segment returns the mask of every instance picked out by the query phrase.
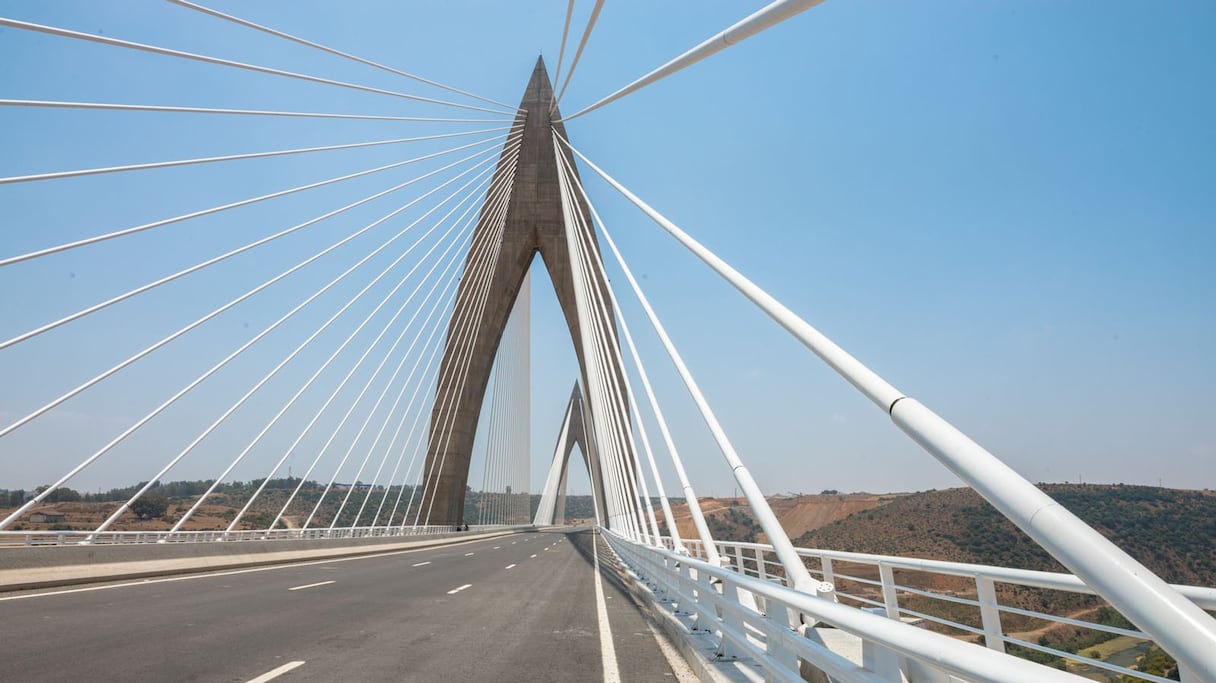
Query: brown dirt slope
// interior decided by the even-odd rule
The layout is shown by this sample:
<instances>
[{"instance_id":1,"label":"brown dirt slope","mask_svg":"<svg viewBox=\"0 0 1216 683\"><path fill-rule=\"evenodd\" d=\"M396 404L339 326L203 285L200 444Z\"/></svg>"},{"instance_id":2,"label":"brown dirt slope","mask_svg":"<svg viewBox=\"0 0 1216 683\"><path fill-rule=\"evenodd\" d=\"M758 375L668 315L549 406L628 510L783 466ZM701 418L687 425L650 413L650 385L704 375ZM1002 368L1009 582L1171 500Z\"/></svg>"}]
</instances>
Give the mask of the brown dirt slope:
<instances>
[{"instance_id":1,"label":"brown dirt slope","mask_svg":"<svg viewBox=\"0 0 1216 683\"><path fill-rule=\"evenodd\" d=\"M785 531L793 538L854 514L880 506L900 495L896 494L882 496L865 493L785 496L775 497L768 500ZM716 539L752 542L765 542L766 538L743 498L704 498L699 501L713 535ZM672 507L677 526L682 537L695 538L697 534L686 503L673 503Z\"/></svg>"}]
</instances>

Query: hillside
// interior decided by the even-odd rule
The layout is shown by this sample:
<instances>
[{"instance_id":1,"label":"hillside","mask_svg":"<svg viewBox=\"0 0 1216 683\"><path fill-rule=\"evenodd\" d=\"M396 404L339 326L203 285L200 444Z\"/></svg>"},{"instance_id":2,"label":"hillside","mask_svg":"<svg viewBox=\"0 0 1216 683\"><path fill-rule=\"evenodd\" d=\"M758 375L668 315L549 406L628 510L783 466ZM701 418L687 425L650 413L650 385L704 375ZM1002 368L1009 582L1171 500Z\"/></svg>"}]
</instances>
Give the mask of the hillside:
<instances>
[{"instance_id":1,"label":"hillside","mask_svg":"<svg viewBox=\"0 0 1216 683\"><path fill-rule=\"evenodd\" d=\"M876 495L867 493L838 494L826 493L815 495L778 496L769 499L769 503L782 526L792 538L855 514L878 507L903 494ZM743 498L701 498L699 502L711 533L717 539L750 542L767 542L767 537L763 533ZM697 534L686 503L673 501L671 505L677 528L682 537L695 538Z\"/></svg>"},{"instance_id":2,"label":"hillside","mask_svg":"<svg viewBox=\"0 0 1216 683\"><path fill-rule=\"evenodd\" d=\"M797 545L858 552L903 555L1062 572L1062 567L969 488L922 492L888 500L885 505L853 515L794 537ZM1050 484L1042 486L1043 490L1158 574L1174 583L1216 585L1216 494L1204 491L1190 491L1139 486Z\"/></svg>"}]
</instances>

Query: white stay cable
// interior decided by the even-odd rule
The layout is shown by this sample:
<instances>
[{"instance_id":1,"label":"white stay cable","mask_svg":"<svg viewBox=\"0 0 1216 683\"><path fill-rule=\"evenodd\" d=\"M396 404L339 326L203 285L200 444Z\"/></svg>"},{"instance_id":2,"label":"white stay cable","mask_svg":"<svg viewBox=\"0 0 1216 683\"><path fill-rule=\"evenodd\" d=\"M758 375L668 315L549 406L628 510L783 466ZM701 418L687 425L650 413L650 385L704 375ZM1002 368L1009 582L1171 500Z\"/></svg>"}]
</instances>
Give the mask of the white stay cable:
<instances>
[{"instance_id":1,"label":"white stay cable","mask_svg":"<svg viewBox=\"0 0 1216 683\"><path fill-rule=\"evenodd\" d=\"M555 83L560 80L561 73L567 41L569 29L575 4L575 0L568 0L568 4L562 34L559 51L559 57L553 79Z\"/></svg>"},{"instance_id":2,"label":"white stay cable","mask_svg":"<svg viewBox=\"0 0 1216 683\"><path fill-rule=\"evenodd\" d=\"M339 276L305 301L209 369L115 438L105 446L84 460L50 486L0 522L0 529L4 529L28 509L39 503L57 489L82 471L111 449L220 369L237 356L276 328L288 319L390 244L395 237ZM387 218L368 226L277 277L278 279L329 252L358 235L374 227ZM459 178L459 176L421 196L393 214L397 213L435 192ZM0 436L23 424L33 417L28 416L0 432ZM247 298L248 293L237 299Z\"/></svg>"},{"instance_id":3,"label":"white stay cable","mask_svg":"<svg viewBox=\"0 0 1216 683\"><path fill-rule=\"evenodd\" d=\"M791 586L796 589L814 594L815 585L806 568L767 502L762 492L742 462L684 362L617 248L606 226L601 222L600 227L605 239L685 385L751 506L754 514L767 536L781 562Z\"/></svg>"},{"instance_id":4,"label":"white stay cable","mask_svg":"<svg viewBox=\"0 0 1216 683\"><path fill-rule=\"evenodd\" d=\"M592 32L604 4L604 0L597 0L592 11L566 77L550 108L551 112L556 110L560 101L571 81L580 58Z\"/></svg>"},{"instance_id":5,"label":"white stay cable","mask_svg":"<svg viewBox=\"0 0 1216 683\"><path fill-rule=\"evenodd\" d=\"M705 547L716 548L695 493L687 476L669 428L650 383L649 378L635 345L627 321L613 290L610 286L607 291L621 329L666 447L671 457L696 529ZM650 467L667 520L668 529L677 552L685 552L668 499L663 489L662 481L653 455L647 446ZM580 182L576 179L574 184L591 213L595 223L602 225L602 220ZM645 430L636 399L630 389L629 399L638 415L637 421L643 440L647 442ZM572 170L563 155L562 160L562 171L571 174ZM606 281L608 275L601 270Z\"/></svg>"},{"instance_id":6,"label":"white stay cable","mask_svg":"<svg viewBox=\"0 0 1216 683\"><path fill-rule=\"evenodd\" d=\"M528 466L529 432L525 427L529 413L530 389L528 362L531 288L529 270L522 281L510 323L512 327L511 363L513 367L512 381L509 387L508 397L513 400L508 404L511 428L508 439L512 447L509 476L512 492L509 524L516 525L524 523L526 518L530 520L527 510L521 510L521 502L526 502L530 494L527 478Z\"/></svg>"},{"instance_id":7,"label":"white stay cable","mask_svg":"<svg viewBox=\"0 0 1216 683\"><path fill-rule=\"evenodd\" d=\"M608 312L610 306L614 309L619 305L601 260L590 256L593 249L592 230L580 213L578 217L579 228L578 232L586 268L592 271L604 284L605 300L597 288L592 288L592 295L596 302L597 309L605 312L599 323L604 327L613 318ZM611 342L607 343L607 349L616 367L620 369L620 385L617 381L616 372L609 375L615 401L619 403L627 401L637 415L637 427L647 456L653 465L654 459L646 430L636 406L636 401L620 350L619 340L614 336ZM641 470L641 465L631 427L626 417L622 416L624 422L621 427L628 437L631 469L631 479L639 482L647 516L657 546L661 537L646 479ZM565 159L562 158L560 171L566 175L567 186L577 186L581 194L583 190L576 177L572 177ZM655 476L658 489L662 493L662 486ZM667 506L668 518L670 522L670 510ZM665 500L665 493L660 498ZM675 534L673 541L679 537Z\"/></svg>"},{"instance_id":8,"label":"white stay cable","mask_svg":"<svg viewBox=\"0 0 1216 683\"><path fill-rule=\"evenodd\" d=\"M51 401L0 430L1 438L148 355L206 322L250 298L372 229L375 225L369 225L341 239L335 243L199 318ZM301 228L378 198L427 177L423 176L341 208L291 229ZM447 183L452 182L489 161L488 159L462 173Z\"/></svg>"},{"instance_id":9,"label":"white stay cable","mask_svg":"<svg viewBox=\"0 0 1216 683\"><path fill-rule=\"evenodd\" d=\"M606 97L564 119L570 121L675 73L720 51L823 2L823 0L777 0L656 69Z\"/></svg>"},{"instance_id":10,"label":"white stay cable","mask_svg":"<svg viewBox=\"0 0 1216 683\"><path fill-rule=\"evenodd\" d=\"M457 94L475 99L511 110L516 110L512 106L412 74L317 43L209 8L184 0L167 0L171 3L251 28L304 45L369 66Z\"/></svg>"},{"instance_id":11,"label":"white stay cable","mask_svg":"<svg viewBox=\"0 0 1216 683\"><path fill-rule=\"evenodd\" d=\"M591 285L602 271L596 271L592 265L593 259L589 252L593 249L593 243L582 239L586 226L581 211L573 211L573 235L580 260L584 296L590 306L592 333L597 345L596 352L597 371L600 377L601 402L610 408L605 419L610 423L607 428L608 436L613 440L618 479L623 487L622 493L631 514L646 520L646 514L642 507L644 501L656 540L659 535L647 492L641 500L635 486L639 479L634 463L636 456L636 445L627 417L621 409L624 399L618 381L617 374L604 356L612 357L617 341L610 327L611 316L607 311L600 287ZM571 188L571 180L563 163L559 161L562 184L570 206L577 207L577 200ZM641 528L644 543L649 534L642 523ZM623 365L616 353L617 367L623 374ZM608 288L606 276L602 287ZM555 143L555 154L561 153Z\"/></svg>"},{"instance_id":12,"label":"white stay cable","mask_svg":"<svg viewBox=\"0 0 1216 683\"><path fill-rule=\"evenodd\" d=\"M513 170L517 157L512 159L511 165L512 171L504 176L508 177L507 188L484 215L489 217L484 224L495 226L490 232L495 237L482 242L475 251L471 250L467 267L473 269L467 273L469 277L478 277L478 267L485 261L484 256L495 244L500 243L502 236L502 231L506 221L507 210L510 205L511 191L514 186L514 175ZM401 477L401 485L393 505L393 509L385 520L385 526L392 526L407 484L410 480L410 474L413 470L413 465L417 460L419 454L426 455L427 449L427 439L420 433L421 437L416 443L411 453L410 463L406 465L405 472ZM401 457L405 457L405 451L409 450L409 446L424 416L424 410L416 413L410 428L409 434L401 444ZM410 498L401 514L401 523L398 530L405 529L406 522L409 517L413 500L422 487L422 477L420 472L420 482L416 485L411 487ZM439 363L435 363L434 371L427 388L431 396L438 396L440 382ZM432 364L440 349L444 349L444 343L440 341L434 347L427 362ZM405 414L402 414L400 423L388 447L392 448L405 421ZM463 315L463 310L453 310L451 316L459 325ZM472 306L466 306L470 311ZM491 270L488 276L492 276ZM413 401L411 396L411 406ZM377 509L377 519L379 514Z\"/></svg>"},{"instance_id":13,"label":"white stay cable","mask_svg":"<svg viewBox=\"0 0 1216 683\"><path fill-rule=\"evenodd\" d=\"M185 448L174 457L126 502L113 512L94 532L97 533L105 531L127 511L135 501L141 497L170 471L207 436L243 405L331 324L335 321L340 313L347 309L343 308L289 354L243 395ZM270 477L266 477L261 483L249 501L252 502L269 482ZM365 324L370 320L369 316L348 338L339 350L344 347ZM235 516L234 523L240 519L249 507L249 503ZM286 411L285 407L271 422L272 425ZM383 301L376 308L372 315L384 305ZM193 515L192 509L185 517ZM312 384L310 379L304 388ZM375 346L374 341L368 351ZM302 388L296 397L303 393ZM319 375L319 370L312 379ZM350 301L352 305L357 298ZM337 355L336 351L330 360Z\"/></svg>"},{"instance_id":14,"label":"white stay cable","mask_svg":"<svg viewBox=\"0 0 1216 683\"><path fill-rule=\"evenodd\" d=\"M517 362L520 366L521 381L517 384L517 390L523 397L516 402L520 412L517 416L517 431L515 440L518 445L519 458L516 463L516 493L522 494L518 501L521 507L515 524L527 524L531 518L531 499L530 484L531 462L531 287L530 270L525 276L522 291L524 305L519 333L521 338L517 345Z\"/></svg>"},{"instance_id":15,"label":"white stay cable","mask_svg":"<svg viewBox=\"0 0 1216 683\"><path fill-rule=\"evenodd\" d=\"M430 493L424 525L428 525L451 438L451 431L457 410L456 406L463 395L464 387L471 361L471 353L463 353L456 356L462 367L458 368L449 367L449 379L458 384L456 391L451 391L451 384L447 384L446 393L444 379L439 380L440 392L446 396L445 403L440 407L442 419L434 422L442 425L439 433L445 435L441 450L443 454L436 466L426 473L422 488L423 497L420 501L414 524L415 528L421 518L423 502L428 502L427 497L432 472L435 476L436 490ZM486 275L484 283L475 290L470 288L473 297L469 301L470 312L476 309L464 326L470 333L466 335L456 333L457 343L471 349L475 344L482 320L490 286L496 273L507 209L505 204L498 215L494 217L496 228L492 237L492 253L482 267ZM512 159L505 176L511 179L513 185L516 160Z\"/></svg>"},{"instance_id":16,"label":"white stay cable","mask_svg":"<svg viewBox=\"0 0 1216 683\"><path fill-rule=\"evenodd\" d=\"M0 18L0 26L37 32L163 55L279 76L366 92L391 96L424 103L441 105L496 114L503 113L497 110L414 95L341 81L193 53L165 48L157 46L94 35L65 29L4 18Z\"/></svg>"},{"instance_id":17,"label":"white stay cable","mask_svg":"<svg viewBox=\"0 0 1216 683\"><path fill-rule=\"evenodd\" d=\"M307 384L298 392L271 422L263 430L247 448L229 467L221 477L217 478L217 482L222 480L230 473L232 469L248 451L269 429L280 416L290 407L303 391L309 385L325 370L332 361L359 331L357 328L351 335L330 357L316 372L309 380ZM440 218L427 230L425 234L420 237L418 242L413 245L405 252L398 256L396 260L387 267L377 278L377 280L384 276L392 268L409 254L416 245L436 230L454 213L459 210L461 206L476 196L480 189L481 185L487 181L480 181L476 187L457 202L445 215ZM439 210L450 198L450 197L431 209L407 226L404 230L408 231L429 217L433 213ZM491 172L488 167L459 189L458 193L463 192L473 183L478 181L479 178L489 172ZM420 267L423 261L419 261L403 279L401 284L404 284L405 279L408 279L417 268ZM239 517L233 520L228 529L230 532L234 527ZM432 252L443 240L447 238L447 233L432 248ZM366 324L379 309L378 306L363 324ZM448 234L456 228L455 224L448 230ZM366 356L366 354L358 360L360 364ZM246 510L252 502L252 500L246 504ZM368 285L368 288L376 283L374 281ZM364 389L365 392L368 386L366 383ZM351 414L348 410L347 417ZM358 367L358 363L352 371ZM361 392L360 398L364 395ZM354 410L353 404L351 410ZM326 492L329 491L327 486ZM332 487L332 479L330 484ZM377 341L380 339L377 336Z\"/></svg>"},{"instance_id":18,"label":"white stay cable","mask_svg":"<svg viewBox=\"0 0 1216 683\"><path fill-rule=\"evenodd\" d=\"M388 483L370 526L377 527L391 489L398 480L398 475L420 419L426 412L426 400L415 412L413 408L418 396L430 394L438 378L438 368L434 363L436 355L442 346L439 332L443 329L445 320L441 316L430 327L430 332L422 347L411 373L419 367L424 368L423 377L415 385L405 410L401 411L399 421L386 451L390 452L394 451L402 430L409 415L413 413L415 417L408 435L398 451L398 455L393 469L388 478ZM408 472L412 469L417 452L415 448L414 455L407 465L398 488L398 493L393 510L385 522L385 528L390 526L408 481ZM448 311L454 302L459 279L453 277L441 307L434 309ZM431 322L429 315L425 325Z\"/></svg>"},{"instance_id":19,"label":"white stay cable","mask_svg":"<svg viewBox=\"0 0 1216 683\"><path fill-rule=\"evenodd\" d=\"M585 287L586 278L578 252L580 244L574 235L574 208L570 201L565 180L559 172L559 181L562 187L561 197L568 252L575 292L576 308L584 353L588 367L589 397L594 431L601 446L606 446L605 452L601 452L601 466L608 486L606 492L611 507L610 526L628 532L634 525L623 499L624 494L617 476L616 467L620 459L617 443L609 429L605 425L605 413L611 409L609 403L601 398L606 395L601 386L599 347L593 337L595 331L589 320L590 307ZM555 142L554 153L560 155Z\"/></svg>"},{"instance_id":20,"label":"white stay cable","mask_svg":"<svg viewBox=\"0 0 1216 683\"><path fill-rule=\"evenodd\" d=\"M581 210L574 213L576 234L584 273L591 273L591 277L585 277L584 288L592 306L595 336L598 340L600 375L608 378L600 384L610 394L604 398L605 404L611 406L609 434L616 442L620 468L629 510L641 520L648 520L651 526L648 532L644 521L639 523L643 542L649 542L648 536L653 533L656 543L660 536L645 479L641 474L632 428L624 408L626 400L622 385L628 390L628 380L619 351L619 344L605 297L611 297L611 286L599 260L599 252L590 236L590 228ZM561 157L558 161L570 205L577 206L578 198L574 193L573 186L577 181L565 158ZM616 362L612 366L607 363L605 356ZM555 153L561 153L555 143ZM592 286L591 282L598 282L600 286ZM637 490L640 482L642 491Z\"/></svg>"},{"instance_id":21,"label":"white stay cable","mask_svg":"<svg viewBox=\"0 0 1216 683\"><path fill-rule=\"evenodd\" d=\"M46 332L173 281L194 273L243 253L254 249L320 222L335 215L369 202L447 170L466 161L461 160L427 173L368 197L322 215L246 244L121 294L113 297L14 337L0 343L0 350L28 340ZM466 158L474 158L483 154L489 149ZM481 166L485 161L478 163L474 168Z\"/></svg>"},{"instance_id":22,"label":"white stay cable","mask_svg":"<svg viewBox=\"0 0 1216 683\"><path fill-rule=\"evenodd\" d=\"M312 418L293 442L285 451L284 457L276 466L276 471L282 466L282 462L292 453L312 429L345 387L354 374L351 370L331 392L324 403L317 409ZM330 444L337 435L336 428L324 447L318 450L315 457L274 519L267 528L272 530L284 515L311 475ZM438 300L431 307L425 320L404 354L397 368L398 372L410 354L429 322L430 318L440 305ZM439 283L448 273L446 268L444 274L437 278L435 284L427 294L420 306L425 306ZM394 343L394 349L411 326L417 313L403 327L402 332ZM454 271L445 285L450 287L455 280ZM340 422L344 423L349 414L354 409L353 405ZM402 392L408 385L408 379L403 383Z\"/></svg>"},{"instance_id":23,"label":"white stay cable","mask_svg":"<svg viewBox=\"0 0 1216 683\"><path fill-rule=\"evenodd\" d=\"M483 470L482 484L481 488L482 496L477 512L478 525L486 525L491 524L488 507L486 504L487 496L490 489L490 477L491 469L489 466L489 449L487 448ZM494 423L494 414L495 406L492 402L489 421L492 426ZM492 379L496 387L498 378L496 376Z\"/></svg>"},{"instance_id":24,"label":"white stay cable","mask_svg":"<svg viewBox=\"0 0 1216 683\"><path fill-rule=\"evenodd\" d=\"M530 270L524 273L498 349L506 370L501 389L496 378L494 400L501 403L500 431L498 437L503 455L501 462L501 483L504 495L501 502L502 518L500 523L512 525L521 523L519 498L528 491L526 482L521 486L519 474L521 463L526 456L527 435L521 431L523 413L529 399L527 391L528 381L523 357L528 351L527 327L529 323L530 293Z\"/></svg>"},{"instance_id":25,"label":"white stay cable","mask_svg":"<svg viewBox=\"0 0 1216 683\"><path fill-rule=\"evenodd\" d=\"M1070 570L1193 670L1201 670L1206 657L1216 650L1216 622L1152 572L1063 507L991 453L923 405L899 391L621 185L575 149L571 148L581 159L682 244L753 302L892 418L896 426L947 467ZM778 539L769 534L776 550Z\"/></svg>"},{"instance_id":26,"label":"white stay cable","mask_svg":"<svg viewBox=\"0 0 1216 683\"><path fill-rule=\"evenodd\" d=\"M201 107L166 105L146 105L122 103L80 102L74 101L7 99L0 98L0 106L56 108L176 113L261 116L358 120L374 120L431 123L494 123L502 120L491 118L452 118L320 112L311 112Z\"/></svg>"},{"instance_id":27,"label":"white stay cable","mask_svg":"<svg viewBox=\"0 0 1216 683\"><path fill-rule=\"evenodd\" d=\"M756 483L740 459L694 379L618 250L606 226L601 222L601 231L658 335L733 473L736 480L748 499L754 513L771 542L793 586L801 590L813 591L813 583L802 562Z\"/></svg>"},{"instance_id":28,"label":"white stay cable","mask_svg":"<svg viewBox=\"0 0 1216 683\"><path fill-rule=\"evenodd\" d=\"M491 507L490 524L502 524L504 520L506 478L505 473L509 457L510 445L507 441L506 413L506 395L512 383L512 369L510 361L512 339L511 330L511 314L509 314L499 346L494 371L486 449L485 454L486 466L492 471L490 484L492 488L488 501Z\"/></svg>"},{"instance_id":29,"label":"white stay cable","mask_svg":"<svg viewBox=\"0 0 1216 683\"><path fill-rule=\"evenodd\" d=\"M0 259L0 267L109 240L224 211L328 185L435 158L456 152L504 140L507 135L497 135L492 137L438 152L428 154L398 162L262 195L175 216L79 240L41 249L11 257ZM461 163L477 156L472 154L456 163ZM481 150L480 154L490 150Z\"/></svg>"},{"instance_id":30,"label":"white stay cable","mask_svg":"<svg viewBox=\"0 0 1216 683\"><path fill-rule=\"evenodd\" d=\"M436 493L429 490L431 477L434 473L437 488L446 459L446 450L451 438L451 426L455 419L456 407L463 393L464 383L471 360L471 354L461 349L471 349L475 343L482 319L489 289L496 272L508 204L504 204L493 214L485 214L495 228L487 233L486 243L490 248L488 252L478 248L478 254L489 254L479 263L470 263L478 282L468 288L469 295L464 303L465 311L458 325L453 327L449 337L456 359L439 379L437 396L445 396L438 415L432 422L432 427L439 426L439 434L445 435L442 450L444 454L436 465L427 469L421 482L422 497L415 517L415 528L421 519L423 505L431 494L425 523L429 524L431 510ZM509 179L512 189L517 158L513 158L508 165L501 165L506 171L502 176ZM407 514L418 488L415 488L406 509ZM437 439L436 434L432 432L430 439ZM459 387L455 392L451 389L458 383Z\"/></svg>"},{"instance_id":31,"label":"white stay cable","mask_svg":"<svg viewBox=\"0 0 1216 683\"><path fill-rule=\"evenodd\" d=\"M316 467L327 450L337 436L339 431L349 417L354 408L353 404L347 412L339 422L338 426L335 428L322 448L318 450L317 454L312 461L305 474L297 485L295 489L286 502L276 518L272 523L270 528L273 528L274 524L283 516L290 505ZM506 148L514 154L518 147L518 138L516 141L509 144ZM433 314L435 309L430 312L427 319L429 321L431 314ZM335 391L331 398L336 397L338 391ZM320 417L319 411L314 420ZM402 420L405 420L405 415L403 413ZM311 428L312 424L311 422L308 428ZM312 516L310 513L309 522ZM431 334L434 335L434 329ZM415 363L415 368L417 367L417 363ZM396 433L393 438L396 439ZM494 185L492 182L492 189ZM411 369L411 376L413 372ZM412 404L412 398L411 400L411 406ZM390 445L390 451L391 449L391 443ZM400 427L398 427L399 432ZM336 480L336 473L335 478ZM400 498L400 491L399 496Z\"/></svg>"},{"instance_id":32,"label":"white stay cable","mask_svg":"<svg viewBox=\"0 0 1216 683\"><path fill-rule=\"evenodd\" d=\"M503 175L509 179L505 190L490 209L483 216L484 220L479 224L495 226L490 232L490 239L477 240L476 231L462 279L477 283L469 287L475 288L492 275L486 255L494 249L502 233L502 222L505 218L513 183L513 173ZM402 476L400 488L392 510L386 521L386 526L392 526L419 453L427 450L426 438L422 438L415 445L409 462ZM470 298L461 303L458 298L448 321L448 330L459 330L471 313L473 306ZM402 516L399 530L404 529L414 500L424 484L421 472L419 483L411 487L411 492ZM401 458L409 447L425 412L420 409L415 416L408 434L402 445ZM436 368L430 382L434 389L431 395L438 397L443 384L440 371ZM427 361L428 365L435 362L435 357L441 348L445 348L445 341L441 340L432 351ZM407 414L403 414L392 442L394 445Z\"/></svg>"},{"instance_id":33,"label":"white stay cable","mask_svg":"<svg viewBox=\"0 0 1216 683\"><path fill-rule=\"evenodd\" d=\"M510 342L509 332L504 332L498 347L491 378L491 396L484 454L484 469L488 475L482 478L487 480L482 492L483 496L481 508L486 511L486 522L493 525L499 522L497 500L498 487L501 477L498 466L501 455L500 446L502 442L501 427L503 404L502 394L507 383L505 356L506 347ZM507 325L509 330L509 316Z\"/></svg>"},{"instance_id":34,"label":"white stay cable","mask_svg":"<svg viewBox=\"0 0 1216 683\"><path fill-rule=\"evenodd\" d=\"M18 176L0 177L0 185L79 177L213 163L314 153L401 144L499 132L510 129L509 125L483 129L405 138L400 138L363 142L289 149L164 161L33 174Z\"/></svg>"},{"instance_id":35,"label":"white stay cable","mask_svg":"<svg viewBox=\"0 0 1216 683\"><path fill-rule=\"evenodd\" d=\"M415 226L425 217L462 192L472 183L476 182L478 175L443 200L422 217L394 235L326 285L316 293L258 335L227 359L223 361L207 373L212 373L228 360L238 354L330 288L334 286L352 272L386 249ZM255 439L225 470L172 528L171 533L178 531L195 512L202 503L220 484L260 439L279 416L276 416L272 421ZM324 324L324 329L387 273L389 269L385 269L370 283ZM386 221L444 186L440 186L408 204L382 217L370 225L374 227ZM321 330L319 330L292 353L297 353L313 339Z\"/></svg>"},{"instance_id":36,"label":"white stay cable","mask_svg":"<svg viewBox=\"0 0 1216 683\"><path fill-rule=\"evenodd\" d=\"M255 442L278 420L328 367L331 363L388 302L413 275L430 257L439 246L443 244L457 227L458 222L452 225L419 259L400 280L397 284L331 354L328 358L270 422ZM418 284L400 305L389 321L384 324L380 332L370 343L364 352L351 367L331 397L341 389L361 366L399 317L408 305L427 282L430 276L441 261L442 257L423 275ZM233 530L289 456L299 440L283 454L270 473L261 483L257 489L230 523L227 531ZM448 216L477 193L477 188L455 205L448 215L441 218L402 253L385 269L385 273L399 263L444 223ZM386 353L379 366L373 371L372 376L364 386L364 392L376 378L396 346L395 343ZM427 217L428 213L412 224L416 225ZM449 245L449 249L460 240L453 240ZM343 312L345 308L334 315L334 319ZM375 285L374 280L364 291ZM405 334L408 324L401 334ZM359 399L364 395L361 391ZM358 404L358 398L353 404Z\"/></svg>"},{"instance_id":37,"label":"white stay cable","mask_svg":"<svg viewBox=\"0 0 1216 683\"><path fill-rule=\"evenodd\" d=\"M349 457L362 437L388 391L388 385L386 385L350 444L346 456ZM367 448L363 459L352 478L352 484L359 481L366 466L379 442L379 434L371 445ZM353 494L355 487L351 486L330 523L329 528L333 529ZM462 214L455 220L449 234L457 225L461 225L471 230L471 226L465 220L469 213L477 207L477 203L470 203L465 208ZM366 383L354 402L356 406L362 399L364 394L371 386L373 380ZM445 256L449 253L450 245L448 250L444 251ZM446 234L440 239L446 239ZM368 499L365 495L364 502ZM384 433L382 428L380 434ZM443 220L449 218L445 216Z\"/></svg>"},{"instance_id":38,"label":"white stay cable","mask_svg":"<svg viewBox=\"0 0 1216 683\"><path fill-rule=\"evenodd\" d=\"M411 451L410 445L413 441L424 416L428 413L426 399L414 413L414 418L406 437L402 442L394 471L390 478L390 483L400 481L394 504L384 523L385 529L392 526L408 483L420 450L425 451L425 433ZM433 328L423 347L429 349L422 367L426 368L425 380L418 384L410 398L407 410L403 411L388 449L393 450L417 397L423 395L432 397L438 385L439 373L437 358L443 347L443 337L440 333L445 327L445 319L439 318ZM373 520L372 526L376 526L387 500L387 489ZM455 302L457 292L454 287L446 302L444 310L450 311ZM397 476L407 451L411 452L411 457L398 481ZM403 513L400 529L404 528L408 514L408 502L407 511ZM411 501L416 490L416 486L411 488Z\"/></svg>"},{"instance_id":39,"label":"white stay cable","mask_svg":"<svg viewBox=\"0 0 1216 683\"><path fill-rule=\"evenodd\" d=\"M414 365L407 375L388 410L370 447L369 452L376 450L390 423L390 417L396 413L406 389L410 386L415 386L415 392L411 397L410 402L402 412L403 416L410 413L421 382L413 383L414 376L422 357L416 356ZM423 330L427 328L432 315L436 309L433 306L422 324L416 336L404 353L396 369L386 384L372 411L373 415L383 401L389 390L408 358L413 357L413 350ZM455 274L459 272L456 266L461 254L454 251L438 280L445 280L450 286L456 282ZM393 450L391 440L386 446L370 486L373 491L380 482L380 478ZM356 514L352 526L359 526L359 521L370 498L370 494L365 497ZM450 246L439 259L447 258L452 246L464 243L463 235L466 231L470 238L472 234L472 225L467 225L467 231L462 228L462 238ZM382 503L386 499L389 488L395 478L402 458L398 458L397 465L389 476ZM432 287L423 300L422 306L428 302L437 287ZM418 314L416 311L406 327L411 326Z\"/></svg>"}]
</instances>

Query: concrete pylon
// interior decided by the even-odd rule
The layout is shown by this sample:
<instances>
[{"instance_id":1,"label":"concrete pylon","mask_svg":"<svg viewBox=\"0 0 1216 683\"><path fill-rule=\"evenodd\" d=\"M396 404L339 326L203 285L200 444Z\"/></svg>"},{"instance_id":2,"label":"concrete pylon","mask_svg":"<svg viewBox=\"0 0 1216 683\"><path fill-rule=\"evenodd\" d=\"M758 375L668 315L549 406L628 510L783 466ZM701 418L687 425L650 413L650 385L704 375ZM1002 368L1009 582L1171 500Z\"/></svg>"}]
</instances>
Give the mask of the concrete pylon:
<instances>
[{"instance_id":1,"label":"concrete pylon","mask_svg":"<svg viewBox=\"0 0 1216 683\"><path fill-rule=\"evenodd\" d=\"M525 275L538 253L547 269L572 338L584 386L590 386L577 313L574 286L562 213L557 163L553 143L553 131L567 137L557 109L549 113L554 93L542 58L538 60L520 104L522 114L522 134L505 223L488 295L476 333L459 324L459 312L480 304L473 277L462 277L445 345L432 417L423 483L425 494L419 511L421 522L432 524L462 524L464 504L472 448L486 386L505 325ZM466 275L495 251L481 248L494 239L484 206L466 261ZM620 347L611 312L588 312L604 321L612 346ZM606 285L597 271L588 275L607 302ZM496 182L510 170L505 149L494 178ZM577 208L590 225L590 213L580 197ZM600 259L600 249L593 235L591 258ZM602 482L598 463L593 463L592 481ZM619 380L623 375L615 359L608 359ZM623 401L618 406L620 415L629 415Z\"/></svg>"},{"instance_id":2,"label":"concrete pylon","mask_svg":"<svg viewBox=\"0 0 1216 683\"><path fill-rule=\"evenodd\" d=\"M603 488L593 473L599 472L599 456L589 433L586 428L585 405L581 388L576 382L571 394L559 434L549 472L535 521L538 526L559 525L565 524L565 506L568 483L569 463L574 446L578 445L591 480L596 518L602 523L606 518L606 511L603 506ZM545 500L552 500L552 510L546 507Z\"/></svg>"}]
</instances>

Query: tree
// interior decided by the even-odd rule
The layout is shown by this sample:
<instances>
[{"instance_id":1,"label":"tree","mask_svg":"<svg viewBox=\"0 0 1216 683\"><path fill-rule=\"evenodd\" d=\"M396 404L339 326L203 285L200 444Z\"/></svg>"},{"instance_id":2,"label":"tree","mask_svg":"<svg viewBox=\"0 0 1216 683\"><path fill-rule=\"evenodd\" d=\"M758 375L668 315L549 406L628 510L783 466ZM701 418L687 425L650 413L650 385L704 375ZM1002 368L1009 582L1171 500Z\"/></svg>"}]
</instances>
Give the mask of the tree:
<instances>
[{"instance_id":1,"label":"tree","mask_svg":"<svg viewBox=\"0 0 1216 683\"><path fill-rule=\"evenodd\" d=\"M151 519L155 517L163 516L167 510L168 504L167 498L158 494L150 494L141 497L132 503L130 507L131 511L140 519Z\"/></svg>"}]
</instances>

